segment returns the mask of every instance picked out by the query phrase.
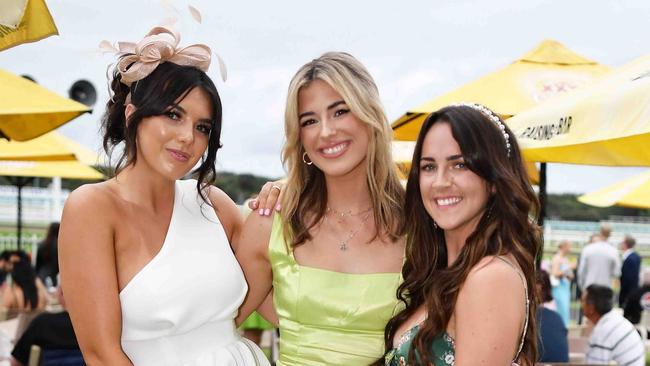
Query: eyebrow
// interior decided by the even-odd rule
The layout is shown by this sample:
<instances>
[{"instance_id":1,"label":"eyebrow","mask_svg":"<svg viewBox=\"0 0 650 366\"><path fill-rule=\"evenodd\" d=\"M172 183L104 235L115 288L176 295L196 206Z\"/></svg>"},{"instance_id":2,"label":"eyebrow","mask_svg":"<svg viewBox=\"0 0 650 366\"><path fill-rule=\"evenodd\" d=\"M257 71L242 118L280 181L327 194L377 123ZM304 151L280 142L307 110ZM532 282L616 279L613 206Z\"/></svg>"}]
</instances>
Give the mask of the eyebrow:
<instances>
[{"instance_id":1,"label":"eyebrow","mask_svg":"<svg viewBox=\"0 0 650 366\"><path fill-rule=\"evenodd\" d=\"M171 106L170 110L174 110L175 109L179 111L184 114L187 114L186 110L178 104ZM202 119L198 119L200 120L197 122L203 123L213 124L213 120L209 118L206 118Z\"/></svg>"},{"instance_id":2,"label":"eyebrow","mask_svg":"<svg viewBox=\"0 0 650 366\"><path fill-rule=\"evenodd\" d=\"M327 108L327 110L330 110L342 104L345 104L346 102L342 100L340 100L330 104ZM298 119L302 119L304 117L308 116L315 115L315 113L310 111L311 112L305 112L299 115L298 118Z\"/></svg>"},{"instance_id":3,"label":"eyebrow","mask_svg":"<svg viewBox=\"0 0 650 366\"><path fill-rule=\"evenodd\" d=\"M463 155L459 154L455 155L453 155L446 158L447 161L451 161L461 159L463 158ZM435 159L434 159L430 157L421 157L420 161L424 161L435 162Z\"/></svg>"}]
</instances>

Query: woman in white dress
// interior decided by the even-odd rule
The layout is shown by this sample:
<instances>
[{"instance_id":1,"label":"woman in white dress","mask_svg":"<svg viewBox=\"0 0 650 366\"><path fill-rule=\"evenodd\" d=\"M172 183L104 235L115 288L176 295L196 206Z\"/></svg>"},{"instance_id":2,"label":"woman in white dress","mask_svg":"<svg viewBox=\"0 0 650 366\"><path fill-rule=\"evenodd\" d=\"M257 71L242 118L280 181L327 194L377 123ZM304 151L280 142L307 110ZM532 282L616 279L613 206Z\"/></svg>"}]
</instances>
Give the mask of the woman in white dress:
<instances>
[{"instance_id":1,"label":"woman in white dress","mask_svg":"<svg viewBox=\"0 0 650 366\"><path fill-rule=\"evenodd\" d=\"M237 335L233 320L247 292L246 282L229 244L243 223L238 208L224 192L210 185L214 177L216 153L220 146L221 104L217 90L206 73L210 60L210 49L201 44L178 49L178 34L167 28L156 27L138 44L121 44L125 53L120 57L111 84L113 94L103 118L104 148L109 152L118 145L123 146L114 178L101 183L86 185L72 192L66 203L61 224L59 251L62 282L71 318L86 362L90 365L176 366L269 365L258 347ZM197 166L193 173L197 180L179 180Z\"/></svg>"}]
</instances>

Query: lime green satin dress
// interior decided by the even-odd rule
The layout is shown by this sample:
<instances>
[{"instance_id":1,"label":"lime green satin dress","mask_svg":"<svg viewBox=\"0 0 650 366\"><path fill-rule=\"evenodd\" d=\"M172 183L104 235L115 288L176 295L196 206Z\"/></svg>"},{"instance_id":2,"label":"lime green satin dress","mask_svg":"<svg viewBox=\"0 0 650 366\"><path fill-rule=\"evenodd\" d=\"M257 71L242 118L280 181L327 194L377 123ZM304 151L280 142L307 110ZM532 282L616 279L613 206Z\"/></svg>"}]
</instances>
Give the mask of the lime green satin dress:
<instances>
[{"instance_id":1,"label":"lime green satin dress","mask_svg":"<svg viewBox=\"0 0 650 366\"><path fill-rule=\"evenodd\" d=\"M287 244L284 239L280 215L275 215L269 246L269 256L273 271L274 305L279 318L280 338L280 356L277 366L318 365L368 365L382 356L384 352L384 328L389 319L399 310L396 295L396 290L401 281L401 273L350 274L302 266L296 262L292 252L287 250Z\"/></svg>"}]
</instances>

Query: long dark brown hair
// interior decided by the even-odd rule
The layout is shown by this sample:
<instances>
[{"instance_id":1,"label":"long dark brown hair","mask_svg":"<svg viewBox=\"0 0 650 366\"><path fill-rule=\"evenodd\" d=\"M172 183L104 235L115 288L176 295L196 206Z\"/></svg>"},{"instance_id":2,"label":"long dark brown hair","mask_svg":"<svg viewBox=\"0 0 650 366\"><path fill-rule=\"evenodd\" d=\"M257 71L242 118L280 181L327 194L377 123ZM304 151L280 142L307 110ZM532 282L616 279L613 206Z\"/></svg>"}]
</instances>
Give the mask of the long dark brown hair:
<instances>
[{"instance_id":1,"label":"long dark brown hair","mask_svg":"<svg viewBox=\"0 0 650 366\"><path fill-rule=\"evenodd\" d=\"M510 151L509 155L503 134L498 125L481 112L469 106L449 106L429 115L423 125L418 137L407 184L405 209L407 242L405 263L402 272L404 281L397 290L397 296L407 306L388 322L385 331L386 350L390 350L397 330L421 305L425 305L428 316L413 339L409 355L409 360L420 359L425 365L435 358L430 351L430 346L435 337L445 332L455 307L459 290L472 269L485 257L509 254L513 256L524 273L530 295L534 297L535 279L535 258L540 247L539 228L530 217L535 217L540 205L528 180L526 172L514 134L506 127L505 131L510 135ZM434 222L425 209L422 201L419 183L420 173L420 162L424 138L432 126L437 123L449 123L453 136L459 145L467 167L495 189L488 201L485 212L453 264L448 266L444 230L434 227ZM529 321L519 361L521 365L532 365L536 362L535 301L530 300ZM376 365L384 364L379 360Z\"/></svg>"}]
</instances>

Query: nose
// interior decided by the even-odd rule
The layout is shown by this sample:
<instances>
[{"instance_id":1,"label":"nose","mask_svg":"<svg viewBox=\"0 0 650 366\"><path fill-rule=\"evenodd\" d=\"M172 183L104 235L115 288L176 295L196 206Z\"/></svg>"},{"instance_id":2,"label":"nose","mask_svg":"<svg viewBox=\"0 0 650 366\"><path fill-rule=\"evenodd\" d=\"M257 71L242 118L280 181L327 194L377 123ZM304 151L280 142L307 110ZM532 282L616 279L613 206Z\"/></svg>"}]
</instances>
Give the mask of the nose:
<instances>
[{"instance_id":1,"label":"nose","mask_svg":"<svg viewBox=\"0 0 650 366\"><path fill-rule=\"evenodd\" d=\"M194 137L194 127L192 122L187 120L179 124L177 135L178 140L185 143L190 143L193 141Z\"/></svg>"},{"instance_id":2,"label":"nose","mask_svg":"<svg viewBox=\"0 0 650 366\"><path fill-rule=\"evenodd\" d=\"M335 122L332 119L326 118L322 120L321 125L321 130L320 132L322 137L326 138L335 135L337 131Z\"/></svg>"},{"instance_id":3,"label":"nose","mask_svg":"<svg viewBox=\"0 0 650 366\"><path fill-rule=\"evenodd\" d=\"M435 188L446 188L452 185L453 178L450 172L446 169L438 169L435 173L433 179L432 186Z\"/></svg>"}]
</instances>

